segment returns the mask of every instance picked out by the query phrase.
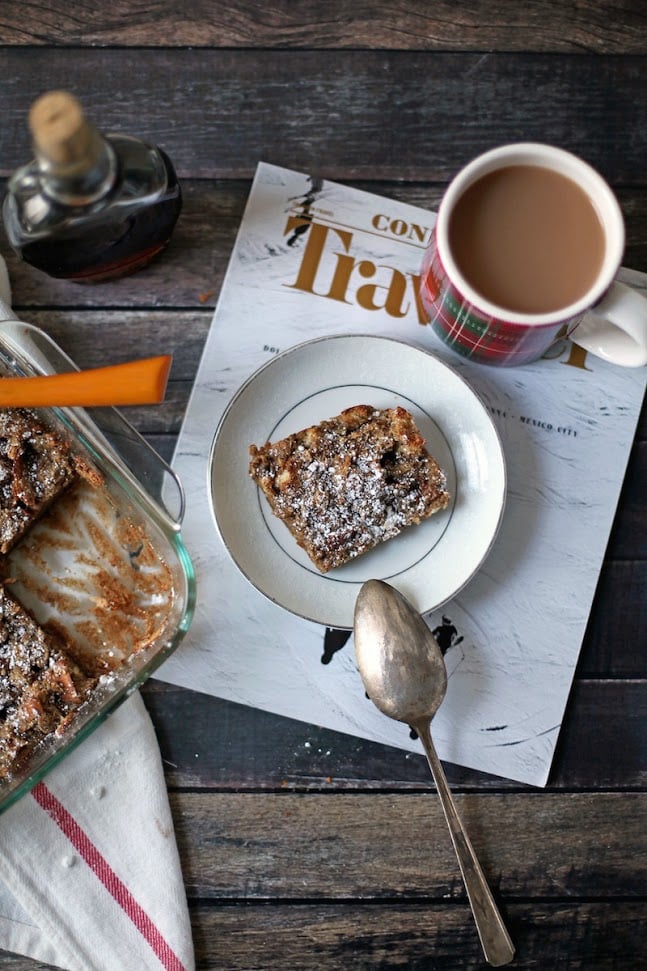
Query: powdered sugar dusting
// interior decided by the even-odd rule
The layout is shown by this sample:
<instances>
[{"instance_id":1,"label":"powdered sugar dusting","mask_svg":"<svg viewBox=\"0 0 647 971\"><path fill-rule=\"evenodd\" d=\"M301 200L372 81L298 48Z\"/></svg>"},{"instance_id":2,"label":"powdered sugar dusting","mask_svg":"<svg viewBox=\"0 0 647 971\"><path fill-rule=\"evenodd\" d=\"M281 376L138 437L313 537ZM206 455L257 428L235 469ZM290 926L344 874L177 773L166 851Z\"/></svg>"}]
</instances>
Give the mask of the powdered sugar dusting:
<instances>
[{"instance_id":1,"label":"powdered sugar dusting","mask_svg":"<svg viewBox=\"0 0 647 971\"><path fill-rule=\"evenodd\" d=\"M366 552L379 543L397 536L406 527L418 523L449 503L445 475L429 453L411 415L403 408L379 410L367 405L358 405L331 419L259 448L251 446L250 473L265 494L275 515L283 520L318 568L324 573Z\"/></svg>"},{"instance_id":2,"label":"powdered sugar dusting","mask_svg":"<svg viewBox=\"0 0 647 971\"><path fill-rule=\"evenodd\" d=\"M6 553L25 532L46 506L50 502L75 479L76 473L68 444L38 421L34 413L21 409L0 410L0 553Z\"/></svg>"}]
</instances>

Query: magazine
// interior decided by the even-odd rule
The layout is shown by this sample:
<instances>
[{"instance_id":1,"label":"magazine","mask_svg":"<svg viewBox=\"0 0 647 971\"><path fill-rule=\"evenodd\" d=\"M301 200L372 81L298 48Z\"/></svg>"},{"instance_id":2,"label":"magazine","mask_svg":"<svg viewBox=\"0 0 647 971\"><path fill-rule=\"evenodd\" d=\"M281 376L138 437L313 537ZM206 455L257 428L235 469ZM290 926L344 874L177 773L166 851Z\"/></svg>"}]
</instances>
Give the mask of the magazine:
<instances>
[{"instance_id":1,"label":"magazine","mask_svg":"<svg viewBox=\"0 0 647 971\"><path fill-rule=\"evenodd\" d=\"M329 335L373 335L400 340L431 353L460 375L479 396L498 432L505 458L508 491L499 530L485 561L455 597L424 616L443 651L448 673L448 695L433 721L434 741L443 760L531 785L546 785L634 436L647 381L647 370L613 367L564 340L539 362L519 368L489 368L458 357L434 336L418 299L418 272L436 215L432 212L289 169L259 163L205 346L172 463L184 486L187 502L182 534L195 563L199 590L196 616L184 643L156 674L162 680L315 725L422 754L422 747L407 726L387 719L366 698L356 666L352 633L307 620L269 600L244 576L225 547L211 509L208 461L218 423L237 392L260 367L295 345ZM624 281L645 289L647 276L622 269Z\"/></svg>"}]
</instances>

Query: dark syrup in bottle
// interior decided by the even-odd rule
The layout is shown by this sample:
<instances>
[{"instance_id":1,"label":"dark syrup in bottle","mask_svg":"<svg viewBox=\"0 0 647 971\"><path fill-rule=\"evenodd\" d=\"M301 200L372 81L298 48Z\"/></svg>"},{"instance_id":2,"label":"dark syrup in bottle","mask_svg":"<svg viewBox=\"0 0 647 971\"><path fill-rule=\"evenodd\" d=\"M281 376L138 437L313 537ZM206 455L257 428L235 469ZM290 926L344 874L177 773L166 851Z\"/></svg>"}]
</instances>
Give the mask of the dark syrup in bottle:
<instances>
[{"instance_id":1,"label":"dark syrup in bottle","mask_svg":"<svg viewBox=\"0 0 647 971\"><path fill-rule=\"evenodd\" d=\"M79 282L96 283L121 277L145 267L168 243L182 207L182 193L172 162L161 149L132 136L117 134L100 134L84 116L79 102L66 92L52 92L37 100L29 114L36 158L11 177L3 208L4 225L13 248L25 261L53 277Z\"/></svg>"}]
</instances>

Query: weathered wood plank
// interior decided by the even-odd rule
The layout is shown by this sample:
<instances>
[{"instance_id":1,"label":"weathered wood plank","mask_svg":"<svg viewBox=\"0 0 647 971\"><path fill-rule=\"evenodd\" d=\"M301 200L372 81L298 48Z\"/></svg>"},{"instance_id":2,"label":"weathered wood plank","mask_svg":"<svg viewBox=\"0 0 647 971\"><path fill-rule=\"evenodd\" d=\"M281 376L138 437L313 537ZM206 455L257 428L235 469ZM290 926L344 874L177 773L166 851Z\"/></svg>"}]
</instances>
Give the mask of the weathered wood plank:
<instances>
[{"instance_id":1,"label":"weathered wood plank","mask_svg":"<svg viewBox=\"0 0 647 971\"><path fill-rule=\"evenodd\" d=\"M444 904L396 900L385 903L360 902L307 902L296 906L285 902L235 905L195 902L190 908L197 966L202 971L247 971L251 968L275 971L396 971L435 971L440 968L458 971L483 971L484 963L468 905L459 903ZM557 903L514 901L501 906L516 947L514 971L538 971L561 968L567 960L570 966L599 971L636 971L647 963L647 908L644 902L569 900ZM55 971L54 967L0 951L0 967L5 971Z\"/></svg>"},{"instance_id":2,"label":"weathered wood plank","mask_svg":"<svg viewBox=\"0 0 647 971\"><path fill-rule=\"evenodd\" d=\"M384 905L360 903L333 905L321 903L298 906L194 907L191 912L200 971L246 971L252 968L310 971L394 971L399 968L408 971L482 971L485 965L468 906L407 903L397 900ZM566 901L560 904L515 902L504 905L505 920L517 949L513 966L516 971L544 971L568 966L598 971L636 971L647 962L645 939L647 916L645 903ZM19 971L18 965L11 965L7 971Z\"/></svg>"},{"instance_id":3,"label":"weathered wood plank","mask_svg":"<svg viewBox=\"0 0 647 971\"><path fill-rule=\"evenodd\" d=\"M644 559L646 552L645 534L647 519L647 497L644 486L647 469L647 442L641 441L633 446L618 507L606 552L609 558ZM647 412L643 406L643 420ZM644 419L640 427L644 429ZM643 643L645 629L643 625Z\"/></svg>"},{"instance_id":4,"label":"weathered wood plank","mask_svg":"<svg viewBox=\"0 0 647 971\"><path fill-rule=\"evenodd\" d=\"M185 179L183 183L184 203L182 213L167 251L149 267L134 276L95 286L86 286L55 280L19 261L11 251L4 234L0 232L0 253L7 260L14 292L14 302L19 312L56 306L89 309L99 306L119 308L213 308L219 294L250 188L249 180L217 181ZM626 222L627 244L623 264L647 273L647 186L616 189ZM426 182L413 185L399 183L344 180L349 184L387 199L393 198L426 210L435 210L440 202L444 186ZM325 178L329 175L320 161L317 168Z\"/></svg>"},{"instance_id":5,"label":"weathered wood plank","mask_svg":"<svg viewBox=\"0 0 647 971\"><path fill-rule=\"evenodd\" d=\"M90 115L102 129L133 131L165 147L175 162L181 177L250 178L258 158L306 171L315 168L333 178L444 182L473 155L496 144L520 140L540 140L563 145L588 159L612 184L643 184L647 129L647 105L643 96L645 61L641 56L534 54L371 51L298 51L202 50L142 49L133 58L120 49L75 50L72 89L80 94ZM41 91L67 83L70 54L63 48L4 48L0 49L0 77L22 81L5 85L0 143L3 175L23 163L29 152L25 118L29 104ZM181 96L182 108L168 110Z\"/></svg>"},{"instance_id":6,"label":"weathered wood plank","mask_svg":"<svg viewBox=\"0 0 647 971\"><path fill-rule=\"evenodd\" d=\"M115 362L149 354L170 353L174 356L170 378L174 382L193 382L212 316L213 310L101 310L81 311L64 309L50 311L32 310L27 313L16 308L17 315L44 331L79 367L93 367L106 362L107 355Z\"/></svg>"},{"instance_id":7,"label":"weathered wood plank","mask_svg":"<svg viewBox=\"0 0 647 971\"><path fill-rule=\"evenodd\" d=\"M644 644L647 627L647 565L644 559L640 561L607 559L603 566L592 608L577 671L578 678L606 677L611 678L642 678L645 673ZM613 532L613 547L621 554L624 549L616 538L622 517L622 529L629 529L629 518L635 522L640 544L645 551L645 519L644 498L640 497L643 512L624 520L625 503L623 498L622 511L617 517L618 529ZM639 479L647 473L646 467Z\"/></svg>"},{"instance_id":8,"label":"weathered wood plank","mask_svg":"<svg viewBox=\"0 0 647 971\"><path fill-rule=\"evenodd\" d=\"M313 899L373 901L403 899L445 902L467 899L439 800L433 792L416 794L268 794L170 793L170 800L189 898L193 900L286 900L306 902ZM455 802L493 891L501 898L545 898L556 900L575 896L644 899L647 859L644 849L644 819L647 812L647 794L565 794L548 797L533 794L458 794ZM603 858L590 854L591 845L604 847Z\"/></svg>"},{"instance_id":9,"label":"weathered wood plank","mask_svg":"<svg viewBox=\"0 0 647 971\"><path fill-rule=\"evenodd\" d=\"M155 680L144 686L143 696L158 734L169 785L231 790L267 788L324 789L404 789L431 785L425 758L396 749L171 686ZM633 789L647 786L647 680L630 681L575 681L549 781L551 791L600 788ZM447 764L448 779L457 787L496 790L519 789L519 784Z\"/></svg>"},{"instance_id":10,"label":"weathered wood plank","mask_svg":"<svg viewBox=\"0 0 647 971\"><path fill-rule=\"evenodd\" d=\"M165 0L152 5L144 0L117 0L108 6L76 3L73 10L60 0L43 5L29 0L18 7L9 0L0 3L0 35L3 44L22 45L156 46L298 48L387 48L401 50L517 50L625 53L645 53L645 16L637 6L596 0L570 5L543 1L520 5L517 0L475 0L468 4L457 4L449 0L437 0L431 8L426 2L362 0L340 0L325 6L315 0L302 0L297 6L290 0L278 0L261 11L254 0L213 4L207 0L181 4Z\"/></svg>"}]
</instances>

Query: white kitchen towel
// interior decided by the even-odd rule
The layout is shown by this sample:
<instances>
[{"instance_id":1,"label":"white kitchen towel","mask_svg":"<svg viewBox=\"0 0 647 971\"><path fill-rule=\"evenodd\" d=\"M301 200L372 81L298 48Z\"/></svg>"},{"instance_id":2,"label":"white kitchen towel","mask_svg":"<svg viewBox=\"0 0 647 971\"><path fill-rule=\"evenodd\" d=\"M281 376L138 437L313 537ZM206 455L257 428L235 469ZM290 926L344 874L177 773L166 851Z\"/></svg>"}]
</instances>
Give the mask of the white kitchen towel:
<instances>
[{"instance_id":1,"label":"white kitchen towel","mask_svg":"<svg viewBox=\"0 0 647 971\"><path fill-rule=\"evenodd\" d=\"M195 966L187 901L158 743L149 716L137 691L24 797L0 816L0 947L70 971L191 971ZM0 256L0 320L12 317L7 271Z\"/></svg>"},{"instance_id":2,"label":"white kitchen towel","mask_svg":"<svg viewBox=\"0 0 647 971\"><path fill-rule=\"evenodd\" d=\"M0 946L71 971L183 971L194 968L191 933L184 887L157 740L140 695L136 693L27 795L0 816Z\"/></svg>"}]
</instances>

